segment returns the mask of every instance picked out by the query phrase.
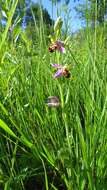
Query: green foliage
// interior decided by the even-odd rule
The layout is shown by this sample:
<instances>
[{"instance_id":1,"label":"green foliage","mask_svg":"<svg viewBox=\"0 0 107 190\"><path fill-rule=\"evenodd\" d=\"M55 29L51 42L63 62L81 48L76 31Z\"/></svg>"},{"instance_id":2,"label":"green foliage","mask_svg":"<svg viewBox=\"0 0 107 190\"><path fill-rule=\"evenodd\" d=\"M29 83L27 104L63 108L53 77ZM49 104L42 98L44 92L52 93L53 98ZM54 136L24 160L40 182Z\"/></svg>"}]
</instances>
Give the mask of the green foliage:
<instances>
[{"instance_id":1,"label":"green foliage","mask_svg":"<svg viewBox=\"0 0 107 190\"><path fill-rule=\"evenodd\" d=\"M34 15L36 22L39 23L41 19L42 16L44 22L47 26L51 26L52 24L52 19L51 19L49 14L46 9L42 9L44 8L38 4L34 4L32 5L26 10L26 13L25 22L28 24L30 21L33 25L34 21L33 16Z\"/></svg>"},{"instance_id":2,"label":"green foliage","mask_svg":"<svg viewBox=\"0 0 107 190\"><path fill-rule=\"evenodd\" d=\"M95 22L98 21L100 23L104 23L106 14L107 14L107 0L86 0L86 3L82 4L84 3L80 4L82 3L80 2L79 6L75 8L78 13L79 13L80 17L81 18L85 20L85 19L92 22L93 26L95 26Z\"/></svg>"},{"instance_id":3,"label":"green foliage","mask_svg":"<svg viewBox=\"0 0 107 190\"><path fill-rule=\"evenodd\" d=\"M40 23L33 28L34 34L36 33L36 38L29 38L28 28L23 31L15 26L14 31L10 36L9 28L11 24L10 21L15 10L15 4L10 7L11 12L6 26L4 32L0 33L0 39L2 39L2 46L0 50L0 134L0 188L7 190L26 190L43 189L56 190L60 189L69 190L86 190L107 190L107 127L107 82L106 45L106 23L95 27L95 30L87 28L69 37L65 42L66 54L61 55L58 51L49 55L47 41L43 19L41 15ZM55 80L52 77L53 73L49 63L55 63L68 64L71 72L71 78L69 79L63 77ZM58 96L61 103L58 108L49 108L45 103L47 97L53 95ZM61 30L61 26L57 21L54 33L60 30L60 38L64 39ZM18 34L20 34L19 40L15 40Z\"/></svg>"},{"instance_id":4,"label":"green foliage","mask_svg":"<svg viewBox=\"0 0 107 190\"><path fill-rule=\"evenodd\" d=\"M47 10L45 9L37 3L35 4L31 4L31 5L28 9L27 7L26 13L24 17L24 20L26 26L27 26L26 30L27 29L28 34L32 40L36 40L34 39L39 37L36 35L39 35L38 26L39 28L42 27L43 29L43 33L44 31L46 35L47 33L47 37L52 29L53 24L54 22L51 18ZM42 24L41 25L41 26L38 25ZM36 32L35 30L36 28Z\"/></svg>"}]
</instances>

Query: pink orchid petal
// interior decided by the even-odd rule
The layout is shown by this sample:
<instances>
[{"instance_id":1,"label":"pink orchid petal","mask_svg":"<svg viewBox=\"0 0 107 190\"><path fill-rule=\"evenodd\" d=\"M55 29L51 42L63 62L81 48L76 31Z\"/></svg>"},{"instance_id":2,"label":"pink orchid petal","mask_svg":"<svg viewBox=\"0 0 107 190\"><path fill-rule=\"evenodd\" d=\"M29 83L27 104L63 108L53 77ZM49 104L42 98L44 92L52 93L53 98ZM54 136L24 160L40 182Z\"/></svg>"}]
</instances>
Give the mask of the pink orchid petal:
<instances>
[{"instance_id":1,"label":"pink orchid petal","mask_svg":"<svg viewBox=\"0 0 107 190\"><path fill-rule=\"evenodd\" d=\"M61 69L63 66L59 64L51 64L52 67L59 69Z\"/></svg>"},{"instance_id":2,"label":"pink orchid petal","mask_svg":"<svg viewBox=\"0 0 107 190\"><path fill-rule=\"evenodd\" d=\"M53 77L56 78L58 78L62 76L63 74L63 69L58 69L58 70L54 75Z\"/></svg>"},{"instance_id":3,"label":"pink orchid petal","mask_svg":"<svg viewBox=\"0 0 107 190\"><path fill-rule=\"evenodd\" d=\"M63 47L64 47L64 42L59 40L57 40L56 43L58 46Z\"/></svg>"},{"instance_id":4,"label":"pink orchid petal","mask_svg":"<svg viewBox=\"0 0 107 190\"><path fill-rule=\"evenodd\" d=\"M66 53L66 52L64 47L61 47L57 49L62 53Z\"/></svg>"}]
</instances>

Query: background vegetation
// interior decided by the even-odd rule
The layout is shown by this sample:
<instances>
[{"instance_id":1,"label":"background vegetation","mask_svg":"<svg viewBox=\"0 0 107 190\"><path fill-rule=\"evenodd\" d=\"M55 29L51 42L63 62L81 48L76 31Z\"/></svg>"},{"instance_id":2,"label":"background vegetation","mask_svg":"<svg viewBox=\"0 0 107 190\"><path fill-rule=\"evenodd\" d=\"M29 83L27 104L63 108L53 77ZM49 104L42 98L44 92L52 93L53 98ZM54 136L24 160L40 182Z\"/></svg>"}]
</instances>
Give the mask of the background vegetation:
<instances>
[{"instance_id":1,"label":"background vegetation","mask_svg":"<svg viewBox=\"0 0 107 190\"><path fill-rule=\"evenodd\" d=\"M90 1L86 0L84 4L76 7L77 13L86 21L86 27L72 35L64 28L61 34L61 40L64 40L69 34L69 40L66 46L66 54L60 55L58 52L50 54L47 47L50 45L49 34L53 34L54 21L49 15L47 11L39 4L33 4L28 1L9 0L11 1L1 1L0 2L0 58L0 188L6 190L40 190L44 189L49 190L107 190L107 84L106 33L106 16L107 4L106 0L94 0ZM68 64L70 68L71 78L67 79L63 77L56 80L52 79L53 71L49 63L55 63ZM48 96L58 96L61 103L60 107L56 108L48 108L45 103ZM71 1L64 1L67 7ZM58 3L57 0L51 3Z\"/></svg>"}]
</instances>

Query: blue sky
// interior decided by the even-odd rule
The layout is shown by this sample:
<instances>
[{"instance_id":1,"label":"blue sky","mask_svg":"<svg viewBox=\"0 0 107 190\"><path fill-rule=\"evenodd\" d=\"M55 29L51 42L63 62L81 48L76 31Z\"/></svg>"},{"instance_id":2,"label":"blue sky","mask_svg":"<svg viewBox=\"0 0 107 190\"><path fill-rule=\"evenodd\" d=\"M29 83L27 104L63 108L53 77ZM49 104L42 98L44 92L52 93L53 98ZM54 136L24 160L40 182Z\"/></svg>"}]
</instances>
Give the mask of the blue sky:
<instances>
[{"instance_id":1,"label":"blue sky","mask_svg":"<svg viewBox=\"0 0 107 190\"><path fill-rule=\"evenodd\" d=\"M77 13L74 8L76 5L77 7L79 3L84 3L87 1L85 0L76 0L76 2L73 1L75 0L70 0L70 2L68 6L67 8L66 6L67 12L67 13L63 13L65 12L61 10L65 9L64 8L64 1L63 1L60 3L58 3L58 7L54 5L53 10L53 19L56 20L57 16L57 10L60 17L61 16L64 20L64 16L65 18L70 9L69 17L70 16L69 24L70 28L70 32L74 32L81 28L82 28L83 24L83 21L79 19L79 17ZM51 1L47 0L41 0L43 7L46 8L52 18L52 5ZM33 2L40 2L40 0L33 0Z\"/></svg>"}]
</instances>

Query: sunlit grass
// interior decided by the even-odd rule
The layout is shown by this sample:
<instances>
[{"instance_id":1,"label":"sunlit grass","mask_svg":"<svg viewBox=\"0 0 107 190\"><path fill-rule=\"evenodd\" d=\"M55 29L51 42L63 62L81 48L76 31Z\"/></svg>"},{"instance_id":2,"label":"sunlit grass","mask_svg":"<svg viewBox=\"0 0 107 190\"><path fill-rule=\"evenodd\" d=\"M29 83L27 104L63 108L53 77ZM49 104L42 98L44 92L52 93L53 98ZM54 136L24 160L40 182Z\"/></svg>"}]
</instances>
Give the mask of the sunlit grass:
<instances>
[{"instance_id":1,"label":"sunlit grass","mask_svg":"<svg viewBox=\"0 0 107 190\"><path fill-rule=\"evenodd\" d=\"M39 33L36 44L30 44L28 37L26 44L21 35L17 42L8 39L8 35L6 29L2 35L2 48L0 54L1 63L0 68L0 135L1 135L0 142L0 185L6 190L14 189L18 190L30 188L33 189L38 187L42 190L43 186L46 190L51 189L83 190L87 189L92 190L106 190L107 186L106 178L107 178L107 133L107 75L106 77L107 70L105 54L104 35L104 28L96 27L96 30L82 31L76 35L71 37L66 48L66 54L53 53L49 54L47 39L43 30L43 21L41 18L41 25L38 29ZM71 78L65 78L53 79L53 70L49 64L57 62L61 64L66 64L70 65ZM49 108L46 104L46 99L50 96L58 96L61 103L58 108Z\"/></svg>"}]
</instances>

